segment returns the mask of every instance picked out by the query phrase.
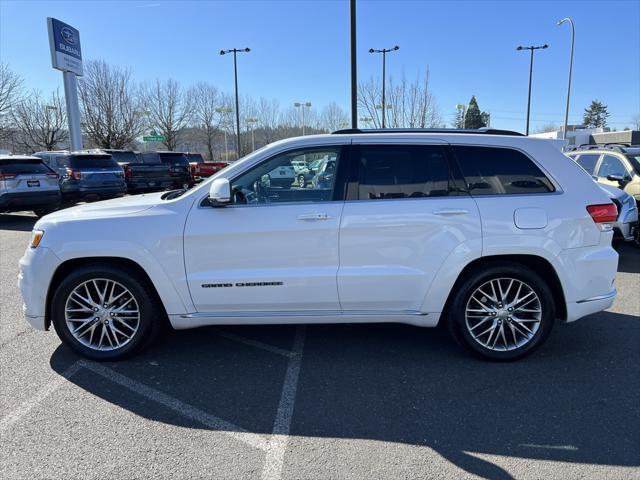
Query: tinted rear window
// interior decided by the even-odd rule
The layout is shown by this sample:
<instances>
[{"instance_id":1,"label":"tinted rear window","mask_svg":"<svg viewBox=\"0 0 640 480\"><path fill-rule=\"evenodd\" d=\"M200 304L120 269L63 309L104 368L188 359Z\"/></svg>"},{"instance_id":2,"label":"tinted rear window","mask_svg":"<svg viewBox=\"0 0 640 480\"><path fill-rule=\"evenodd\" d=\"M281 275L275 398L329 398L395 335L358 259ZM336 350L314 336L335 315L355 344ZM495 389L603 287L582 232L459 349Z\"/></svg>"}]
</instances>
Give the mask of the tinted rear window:
<instances>
[{"instance_id":1,"label":"tinted rear window","mask_svg":"<svg viewBox=\"0 0 640 480\"><path fill-rule=\"evenodd\" d=\"M473 195L518 194L543 193L555 191L553 185L540 169L525 155L519 151L507 148L468 146L452 146L453 150L463 172L469 191Z\"/></svg>"},{"instance_id":2,"label":"tinted rear window","mask_svg":"<svg viewBox=\"0 0 640 480\"><path fill-rule=\"evenodd\" d=\"M105 168L112 167L119 168L119 166L115 160L109 156L97 156L83 155L81 156L71 156L70 160L70 164L71 168L78 169Z\"/></svg>"},{"instance_id":3,"label":"tinted rear window","mask_svg":"<svg viewBox=\"0 0 640 480\"><path fill-rule=\"evenodd\" d=\"M7 174L38 174L49 173L52 171L39 160L22 160L18 161L6 160L0 160L0 173Z\"/></svg>"},{"instance_id":4,"label":"tinted rear window","mask_svg":"<svg viewBox=\"0 0 640 480\"><path fill-rule=\"evenodd\" d=\"M181 164L188 165L189 161L185 155L181 153L175 153L177 154L169 153L160 153L159 155L162 163Z\"/></svg>"},{"instance_id":5,"label":"tinted rear window","mask_svg":"<svg viewBox=\"0 0 640 480\"><path fill-rule=\"evenodd\" d=\"M137 162L137 158L134 152L109 152L114 160L117 162L128 163L135 163Z\"/></svg>"},{"instance_id":6,"label":"tinted rear window","mask_svg":"<svg viewBox=\"0 0 640 480\"><path fill-rule=\"evenodd\" d=\"M204 162L203 158L201 154L189 154L188 156L188 160L191 162L203 163Z\"/></svg>"}]
</instances>

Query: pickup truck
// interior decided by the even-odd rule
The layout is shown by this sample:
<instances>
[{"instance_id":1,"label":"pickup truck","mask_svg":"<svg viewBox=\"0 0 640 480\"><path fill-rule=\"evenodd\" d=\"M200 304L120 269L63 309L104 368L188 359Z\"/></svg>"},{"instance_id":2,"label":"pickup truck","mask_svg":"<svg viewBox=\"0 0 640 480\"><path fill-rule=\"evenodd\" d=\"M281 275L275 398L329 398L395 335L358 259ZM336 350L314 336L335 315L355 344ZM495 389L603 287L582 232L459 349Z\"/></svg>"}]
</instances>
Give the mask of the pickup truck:
<instances>
[{"instance_id":1,"label":"pickup truck","mask_svg":"<svg viewBox=\"0 0 640 480\"><path fill-rule=\"evenodd\" d=\"M101 151L111 154L112 158L118 162L123 169L127 186L128 193L138 193L163 190L173 188L174 184L174 178L169 171L169 167L158 160L150 159L145 161L142 155L129 150L104 149Z\"/></svg>"},{"instance_id":2,"label":"pickup truck","mask_svg":"<svg viewBox=\"0 0 640 480\"><path fill-rule=\"evenodd\" d=\"M178 189L189 189L194 185L194 181L188 159L185 153L172 151L157 151L153 152L141 152L142 161L146 164L160 164L168 169L170 179L169 188Z\"/></svg>"},{"instance_id":3,"label":"pickup truck","mask_svg":"<svg viewBox=\"0 0 640 480\"><path fill-rule=\"evenodd\" d=\"M189 161L192 175L196 183L203 179L212 175L229 165L229 162L223 161L219 161L205 162L201 154L195 153L187 153L186 155Z\"/></svg>"}]
</instances>

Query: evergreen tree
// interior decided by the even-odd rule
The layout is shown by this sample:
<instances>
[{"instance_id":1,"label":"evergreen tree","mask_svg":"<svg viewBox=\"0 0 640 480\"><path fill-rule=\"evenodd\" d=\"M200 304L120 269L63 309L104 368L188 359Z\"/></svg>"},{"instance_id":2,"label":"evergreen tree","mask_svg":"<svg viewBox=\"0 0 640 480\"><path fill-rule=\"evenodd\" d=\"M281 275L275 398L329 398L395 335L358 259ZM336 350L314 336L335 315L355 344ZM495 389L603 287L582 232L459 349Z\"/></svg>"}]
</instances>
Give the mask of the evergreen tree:
<instances>
[{"instance_id":1,"label":"evergreen tree","mask_svg":"<svg viewBox=\"0 0 640 480\"><path fill-rule=\"evenodd\" d=\"M487 114L480 111L476 98L472 96L468 106L466 112L464 119L464 127L470 129L477 129L481 128L486 127Z\"/></svg>"},{"instance_id":2,"label":"evergreen tree","mask_svg":"<svg viewBox=\"0 0 640 480\"><path fill-rule=\"evenodd\" d=\"M607 117L610 115L608 111L608 107L601 102L597 100L593 100L590 106L584 110L583 122L585 126L594 128L603 127L607 127Z\"/></svg>"}]
</instances>

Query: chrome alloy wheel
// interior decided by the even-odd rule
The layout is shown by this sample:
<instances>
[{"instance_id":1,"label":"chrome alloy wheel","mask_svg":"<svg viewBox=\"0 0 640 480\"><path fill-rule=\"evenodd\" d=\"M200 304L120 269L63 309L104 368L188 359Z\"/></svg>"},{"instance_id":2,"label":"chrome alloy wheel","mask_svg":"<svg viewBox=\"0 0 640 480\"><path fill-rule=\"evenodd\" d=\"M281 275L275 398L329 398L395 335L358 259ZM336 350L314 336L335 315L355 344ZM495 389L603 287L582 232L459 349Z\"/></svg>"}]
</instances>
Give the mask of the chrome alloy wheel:
<instances>
[{"instance_id":1,"label":"chrome alloy wheel","mask_svg":"<svg viewBox=\"0 0 640 480\"><path fill-rule=\"evenodd\" d=\"M65 321L70 333L83 345L94 350L109 351L118 349L129 343L138 331L140 324L140 313L138 304L131 291L118 282L109 279L97 278L86 281L75 287L67 298L65 305Z\"/></svg>"},{"instance_id":2,"label":"chrome alloy wheel","mask_svg":"<svg viewBox=\"0 0 640 480\"><path fill-rule=\"evenodd\" d=\"M465 314L466 326L473 339L485 348L495 351L510 351L526 345L534 336L539 329L542 316L542 307L539 297L531 287L522 281L512 278L495 278L481 285L474 291L466 305Z\"/></svg>"}]
</instances>

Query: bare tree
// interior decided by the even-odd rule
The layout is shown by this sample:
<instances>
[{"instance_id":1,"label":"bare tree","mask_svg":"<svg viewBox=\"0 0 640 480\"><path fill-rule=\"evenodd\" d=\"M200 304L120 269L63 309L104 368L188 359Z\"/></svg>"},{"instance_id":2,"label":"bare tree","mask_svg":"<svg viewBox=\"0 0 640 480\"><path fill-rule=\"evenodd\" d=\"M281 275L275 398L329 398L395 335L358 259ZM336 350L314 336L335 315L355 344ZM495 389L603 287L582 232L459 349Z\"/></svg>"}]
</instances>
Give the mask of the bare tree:
<instances>
[{"instance_id":1,"label":"bare tree","mask_svg":"<svg viewBox=\"0 0 640 480\"><path fill-rule=\"evenodd\" d=\"M83 116L83 125L85 133L96 146L103 148L123 148L133 143L136 137L142 134L145 126L143 113L141 109L138 90L131 78L130 70L111 66L103 61L89 61L85 67L85 73L79 83L79 93Z\"/></svg>"},{"instance_id":2,"label":"bare tree","mask_svg":"<svg viewBox=\"0 0 640 480\"><path fill-rule=\"evenodd\" d=\"M640 113L635 113L637 114L633 115L631 120L632 122L632 128L635 130L640 130Z\"/></svg>"},{"instance_id":3,"label":"bare tree","mask_svg":"<svg viewBox=\"0 0 640 480\"><path fill-rule=\"evenodd\" d=\"M536 129L535 133L544 133L553 132L559 130L559 128L555 123L551 122L550 123L544 124L538 128Z\"/></svg>"},{"instance_id":4,"label":"bare tree","mask_svg":"<svg viewBox=\"0 0 640 480\"><path fill-rule=\"evenodd\" d=\"M10 135L11 131L10 129L11 111L20 99L22 91L23 79L18 75L10 70L9 66L4 63L0 63L0 142L6 141Z\"/></svg>"},{"instance_id":5,"label":"bare tree","mask_svg":"<svg viewBox=\"0 0 640 480\"><path fill-rule=\"evenodd\" d=\"M322 109L321 114L321 128L329 131L333 131L349 127L350 123L348 114L335 102L331 102Z\"/></svg>"},{"instance_id":6,"label":"bare tree","mask_svg":"<svg viewBox=\"0 0 640 480\"><path fill-rule=\"evenodd\" d=\"M216 140L222 124L227 117L225 108L222 104L222 98L217 88L202 82L194 86L191 90L190 95L193 101L193 123L199 128L206 146L209 160L213 160Z\"/></svg>"},{"instance_id":7,"label":"bare tree","mask_svg":"<svg viewBox=\"0 0 640 480\"><path fill-rule=\"evenodd\" d=\"M64 102L57 89L47 100L43 99L39 91L34 91L14 107L12 114L13 121L18 131L17 144L30 153L40 150L53 150L62 142L66 141L68 134L66 128L66 111Z\"/></svg>"},{"instance_id":8,"label":"bare tree","mask_svg":"<svg viewBox=\"0 0 640 480\"><path fill-rule=\"evenodd\" d=\"M168 150L175 150L177 144L179 132L187 126L192 117L193 103L190 93L186 91L172 78L164 82L156 80L154 84L145 86L143 90L143 97L144 105L148 115L150 126L157 129L161 135L165 137L164 144Z\"/></svg>"},{"instance_id":9,"label":"bare tree","mask_svg":"<svg viewBox=\"0 0 640 480\"><path fill-rule=\"evenodd\" d=\"M429 79L429 72L428 67L423 75L418 74L413 82L408 82L404 74L398 84L393 83L393 77L389 81L385 101L387 109L386 116L386 126L393 128L418 128L437 127L442 124L442 119L434 97L430 90ZM371 78L370 80L359 85L358 103L360 114L370 119L374 127L379 128L382 122L381 103L381 84Z\"/></svg>"}]
</instances>

